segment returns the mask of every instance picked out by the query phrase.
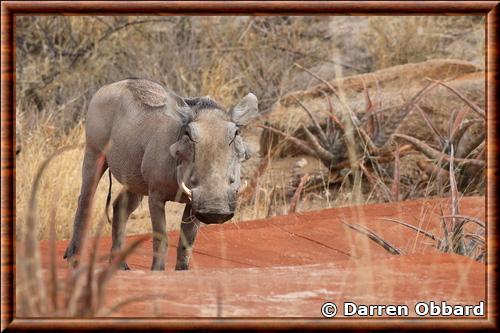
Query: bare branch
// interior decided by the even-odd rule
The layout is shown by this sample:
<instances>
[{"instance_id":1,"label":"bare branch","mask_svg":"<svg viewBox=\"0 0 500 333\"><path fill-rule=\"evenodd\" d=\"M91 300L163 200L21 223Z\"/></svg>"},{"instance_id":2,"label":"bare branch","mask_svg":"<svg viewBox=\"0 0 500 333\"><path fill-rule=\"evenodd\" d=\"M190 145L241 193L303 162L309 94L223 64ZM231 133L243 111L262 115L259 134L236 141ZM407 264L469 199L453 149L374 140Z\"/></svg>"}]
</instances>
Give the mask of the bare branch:
<instances>
[{"instance_id":1,"label":"bare branch","mask_svg":"<svg viewBox=\"0 0 500 333\"><path fill-rule=\"evenodd\" d=\"M304 141L296 138L282 131L270 126L263 125L259 125L256 127L260 127L269 130L274 133L278 134L284 137L285 139L290 141L305 153L312 156L317 156L316 152Z\"/></svg>"},{"instance_id":2,"label":"bare branch","mask_svg":"<svg viewBox=\"0 0 500 333\"><path fill-rule=\"evenodd\" d=\"M304 186L307 181L309 177L309 173L305 173L301 178L298 186L292 198L288 212L288 214L295 213L300 196Z\"/></svg>"},{"instance_id":3,"label":"bare branch","mask_svg":"<svg viewBox=\"0 0 500 333\"><path fill-rule=\"evenodd\" d=\"M321 82L327 86L336 97L340 99L340 97L337 91L330 82L327 81L320 77L316 74L302 66L297 63L294 63L295 66L302 70L303 70Z\"/></svg>"},{"instance_id":4,"label":"bare branch","mask_svg":"<svg viewBox=\"0 0 500 333\"><path fill-rule=\"evenodd\" d=\"M359 166L363 173L367 178L369 182L370 182L374 189L378 189L377 185L378 185L383 189L382 194L386 197L387 201L391 201L392 197L391 196L391 192L383 181L381 181L374 176L373 173L366 168L363 163L359 163L361 164Z\"/></svg>"},{"instance_id":5,"label":"bare branch","mask_svg":"<svg viewBox=\"0 0 500 333\"><path fill-rule=\"evenodd\" d=\"M395 155L391 152L388 153L383 155L377 156L375 156L371 159L379 163L388 163L393 161L395 157ZM414 150L413 150L411 145L405 145L400 148L399 149L400 158L407 155L413 154L417 154L419 153Z\"/></svg>"},{"instance_id":6,"label":"bare branch","mask_svg":"<svg viewBox=\"0 0 500 333\"><path fill-rule=\"evenodd\" d=\"M430 163L422 160L418 160L417 163L418 168L426 173L429 177L433 177L434 179L441 180L449 179L449 172L445 169L441 168L435 164L434 163Z\"/></svg>"},{"instance_id":7,"label":"bare branch","mask_svg":"<svg viewBox=\"0 0 500 333\"><path fill-rule=\"evenodd\" d=\"M472 120L466 121L461 124L460 127L456 128L452 133L450 137L450 142L454 144L457 147L461 139L465 133L473 124L476 124L484 121L478 119L474 119Z\"/></svg>"},{"instance_id":8,"label":"bare branch","mask_svg":"<svg viewBox=\"0 0 500 333\"><path fill-rule=\"evenodd\" d=\"M416 105L416 108L419 112L423 118L427 125L431 130L435 137L438 143L442 146L444 145L446 141L445 139L435 127L427 114L419 105Z\"/></svg>"},{"instance_id":9,"label":"bare branch","mask_svg":"<svg viewBox=\"0 0 500 333\"><path fill-rule=\"evenodd\" d=\"M348 64L334 60L324 58L316 56L315 54L310 52L306 53L301 52L296 50L291 50L284 47L276 46L271 46L271 48L275 48L282 51L290 53L296 54L303 57L310 57L321 61L322 62L326 62L330 63L344 67L351 69L359 73L363 73L367 71L368 70L364 69Z\"/></svg>"},{"instance_id":10,"label":"bare branch","mask_svg":"<svg viewBox=\"0 0 500 333\"><path fill-rule=\"evenodd\" d=\"M370 183L374 186L377 184L377 181L375 177L363 164L364 163L360 163L360 167L363 172Z\"/></svg>"},{"instance_id":11,"label":"bare branch","mask_svg":"<svg viewBox=\"0 0 500 333\"><path fill-rule=\"evenodd\" d=\"M403 139L410 143L417 149L423 153L430 158L438 160L443 160L449 163L450 159L450 156L441 152L436 150L420 140L413 137L402 134L396 133L395 132L394 137ZM455 158L455 161L460 164L471 165L479 167L484 167L485 165L484 161L472 159Z\"/></svg>"},{"instance_id":12,"label":"bare branch","mask_svg":"<svg viewBox=\"0 0 500 333\"><path fill-rule=\"evenodd\" d=\"M362 80L364 90L365 94L365 113L368 117L368 121L367 126L371 129L369 130L370 134L370 137L377 137L380 130L380 124L378 116L378 113L375 112L376 107L374 103L372 103L369 92L367 88L364 80ZM377 80L377 91L378 89L378 82Z\"/></svg>"},{"instance_id":13,"label":"bare branch","mask_svg":"<svg viewBox=\"0 0 500 333\"><path fill-rule=\"evenodd\" d=\"M380 154L380 151L378 147L374 144L369 135L365 132L363 128L358 128L358 133L366 146L370 155L375 156Z\"/></svg>"},{"instance_id":14,"label":"bare branch","mask_svg":"<svg viewBox=\"0 0 500 333\"><path fill-rule=\"evenodd\" d=\"M339 127L343 134L346 132L345 127L335 114L330 96L326 96L328 102L331 119L335 122L338 127Z\"/></svg>"},{"instance_id":15,"label":"bare branch","mask_svg":"<svg viewBox=\"0 0 500 333\"><path fill-rule=\"evenodd\" d=\"M481 159L485 158L481 155L483 155L485 151L485 141L482 141L470 154L473 158L477 159Z\"/></svg>"},{"instance_id":16,"label":"bare branch","mask_svg":"<svg viewBox=\"0 0 500 333\"><path fill-rule=\"evenodd\" d=\"M463 122L465 116L468 111L468 108L464 108L460 110L455 110L452 115L450 123L449 136L451 138Z\"/></svg>"},{"instance_id":17,"label":"bare branch","mask_svg":"<svg viewBox=\"0 0 500 333\"><path fill-rule=\"evenodd\" d=\"M394 154L395 159L394 166L393 182L392 187L392 191L393 197L395 201L400 201L400 152L399 147L398 145Z\"/></svg>"},{"instance_id":18,"label":"bare branch","mask_svg":"<svg viewBox=\"0 0 500 333\"><path fill-rule=\"evenodd\" d=\"M419 102L427 92L431 91L437 84L431 82L423 88L409 101L408 101L394 117L390 119L392 121L384 126L383 132L382 130L379 136L374 139L374 143L378 146L381 146L386 143L390 136L396 131L400 124Z\"/></svg>"},{"instance_id":19,"label":"bare branch","mask_svg":"<svg viewBox=\"0 0 500 333\"><path fill-rule=\"evenodd\" d=\"M318 133L318 135L323 145L327 146L328 144L328 140L326 135L321 127L313 115L310 111L299 99L292 95L292 97L301 107L307 114L311 120Z\"/></svg>"},{"instance_id":20,"label":"bare branch","mask_svg":"<svg viewBox=\"0 0 500 333\"><path fill-rule=\"evenodd\" d=\"M446 88L451 91L469 106L475 112L483 118L483 119L486 118L485 111L474 103L468 99L458 91L445 83L441 81L435 80L428 78L425 79L445 87Z\"/></svg>"},{"instance_id":21,"label":"bare branch","mask_svg":"<svg viewBox=\"0 0 500 333\"><path fill-rule=\"evenodd\" d=\"M359 119L357 119L357 117L351 109L340 96L336 89L335 89L331 83L326 80L323 79L314 73L300 65L296 63L294 63L295 66L303 70L323 83L328 87L337 98L348 113L352 123L353 123L353 126L359 124Z\"/></svg>"}]
</instances>

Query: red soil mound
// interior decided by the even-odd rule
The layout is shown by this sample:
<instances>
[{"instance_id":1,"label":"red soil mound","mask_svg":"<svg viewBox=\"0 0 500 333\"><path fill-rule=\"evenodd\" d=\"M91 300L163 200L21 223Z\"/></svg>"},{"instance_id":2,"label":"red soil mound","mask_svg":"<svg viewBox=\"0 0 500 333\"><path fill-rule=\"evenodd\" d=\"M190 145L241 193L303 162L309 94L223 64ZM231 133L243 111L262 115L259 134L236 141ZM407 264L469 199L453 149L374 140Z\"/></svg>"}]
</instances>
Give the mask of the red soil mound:
<instances>
[{"instance_id":1,"label":"red soil mound","mask_svg":"<svg viewBox=\"0 0 500 333\"><path fill-rule=\"evenodd\" d=\"M275 217L271 219L201 227L192 260L192 270L178 273L173 270L178 233L170 233L169 242L168 266L166 272L151 272L152 248L151 241L144 242L127 260L133 271L118 272L108 286L107 302L110 306L128 298L146 294L153 295L150 300L130 303L111 315L118 316L236 316L240 317L253 316L279 317L284 316L315 317L321 316L320 308L325 301L339 303L350 301L360 304L408 304L412 316L415 303L422 301L446 301L452 304L476 304L485 298L486 266L465 257L440 253L431 245L432 241L400 225L378 219L383 216L398 219L440 235L439 228L440 206L447 214L450 200L437 199L330 209L314 212ZM403 252L402 256L392 255L363 235L346 227L342 222L367 226ZM461 214L484 219L485 213L484 198L463 198L460 203ZM61 240L57 245L57 255L60 274L64 274L66 264L62 259L67 242ZM105 255L110 249L110 238L100 240L99 253ZM48 266L48 242L41 243L44 268Z\"/></svg>"}]
</instances>

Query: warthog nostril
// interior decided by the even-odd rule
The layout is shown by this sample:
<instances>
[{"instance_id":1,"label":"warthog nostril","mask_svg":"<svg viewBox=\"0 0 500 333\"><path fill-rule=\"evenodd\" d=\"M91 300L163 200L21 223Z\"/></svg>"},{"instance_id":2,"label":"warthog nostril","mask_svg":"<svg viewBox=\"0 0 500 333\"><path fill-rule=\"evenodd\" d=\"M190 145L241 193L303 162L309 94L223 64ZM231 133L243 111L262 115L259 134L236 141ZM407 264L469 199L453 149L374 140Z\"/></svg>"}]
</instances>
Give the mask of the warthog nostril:
<instances>
[{"instance_id":1,"label":"warthog nostril","mask_svg":"<svg viewBox=\"0 0 500 333\"><path fill-rule=\"evenodd\" d=\"M209 213L195 212L195 215L197 219L204 223L209 224L216 224L223 223L231 219L234 215L234 213L219 214L217 213Z\"/></svg>"}]
</instances>

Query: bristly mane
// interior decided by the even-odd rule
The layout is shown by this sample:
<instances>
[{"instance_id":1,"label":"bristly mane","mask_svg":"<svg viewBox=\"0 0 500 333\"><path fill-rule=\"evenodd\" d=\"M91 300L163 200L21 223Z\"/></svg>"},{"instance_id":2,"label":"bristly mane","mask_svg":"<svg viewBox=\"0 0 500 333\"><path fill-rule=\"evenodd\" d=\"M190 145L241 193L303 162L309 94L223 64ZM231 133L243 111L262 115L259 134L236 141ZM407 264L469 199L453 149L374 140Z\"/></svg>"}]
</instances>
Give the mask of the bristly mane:
<instances>
[{"instance_id":1,"label":"bristly mane","mask_svg":"<svg viewBox=\"0 0 500 333\"><path fill-rule=\"evenodd\" d=\"M189 107L196 113L201 110L206 109L217 109L225 112L226 110L216 102L210 98L208 97L187 97L189 98L184 98L184 100Z\"/></svg>"}]
</instances>

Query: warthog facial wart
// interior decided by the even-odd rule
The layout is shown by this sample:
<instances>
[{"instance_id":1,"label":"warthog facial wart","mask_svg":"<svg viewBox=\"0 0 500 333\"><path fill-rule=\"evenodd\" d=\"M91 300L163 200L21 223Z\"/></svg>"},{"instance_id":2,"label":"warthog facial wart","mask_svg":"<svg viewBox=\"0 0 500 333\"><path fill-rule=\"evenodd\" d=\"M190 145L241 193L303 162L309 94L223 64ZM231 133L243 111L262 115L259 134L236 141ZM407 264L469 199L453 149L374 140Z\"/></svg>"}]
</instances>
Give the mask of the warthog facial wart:
<instances>
[{"instance_id":1,"label":"warthog facial wart","mask_svg":"<svg viewBox=\"0 0 500 333\"><path fill-rule=\"evenodd\" d=\"M164 270L167 241L165 213L165 202L173 201L186 203L182 219L176 266L177 271L188 269L190 256L200 222L209 224L226 222L234 216L237 195L240 185L240 164L250 157L246 144L240 135L240 129L258 115L257 97L249 92L239 103L228 111L209 97L182 98L152 81L141 79L126 79L103 87L96 92L89 105L86 117L86 144L83 165L81 190L74 222L72 237L64 257L70 259L80 251L83 231L88 223L89 209L99 181L107 169L125 188L113 202L112 233L112 254L122 249L127 219L138 206L144 196L148 196L148 200L153 232L153 270ZM130 269L124 261L120 268Z\"/></svg>"}]
</instances>

